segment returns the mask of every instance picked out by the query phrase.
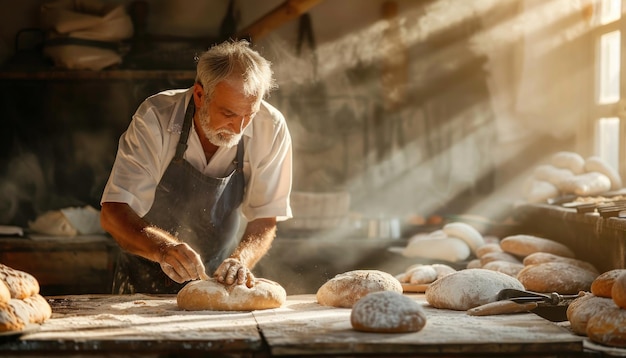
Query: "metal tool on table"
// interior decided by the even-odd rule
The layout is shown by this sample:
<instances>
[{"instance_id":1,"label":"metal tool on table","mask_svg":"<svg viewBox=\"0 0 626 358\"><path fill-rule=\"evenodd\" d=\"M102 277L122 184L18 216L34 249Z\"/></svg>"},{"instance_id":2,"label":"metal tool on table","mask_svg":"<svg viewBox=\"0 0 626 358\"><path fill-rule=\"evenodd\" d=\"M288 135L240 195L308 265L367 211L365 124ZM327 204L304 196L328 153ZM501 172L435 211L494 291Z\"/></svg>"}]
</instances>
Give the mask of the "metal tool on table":
<instances>
[{"instance_id":1,"label":"metal tool on table","mask_svg":"<svg viewBox=\"0 0 626 358\"><path fill-rule=\"evenodd\" d=\"M478 316L504 314L524 312L532 312L544 318L554 322L567 321L566 312L569 303L580 296L579 294L573 295L562 295L555 292L549 293L543 293L514 289L502 289L498 294L495 301L470 309L466 312L470 315Z\"/></svg>"}]
</instances>

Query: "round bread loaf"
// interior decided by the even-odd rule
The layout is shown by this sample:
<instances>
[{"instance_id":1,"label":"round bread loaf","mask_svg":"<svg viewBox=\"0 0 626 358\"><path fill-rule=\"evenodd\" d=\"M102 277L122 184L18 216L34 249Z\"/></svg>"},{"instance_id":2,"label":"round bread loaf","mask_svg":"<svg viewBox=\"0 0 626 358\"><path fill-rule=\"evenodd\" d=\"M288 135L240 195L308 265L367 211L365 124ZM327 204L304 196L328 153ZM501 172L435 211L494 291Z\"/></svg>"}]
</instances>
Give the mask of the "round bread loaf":
<instances>
[{"instance_id":1,"label":"round bread loaf","mask_svg":"<svg viewBox=\"0 0 626 358\"><path fill-rule=\"evenodd\" d=\"M488 303L495 301L500 290L507 288L523 290L524 286L515 278L500 272L480 268L461 270L438 279L427 288L425 293L425 297L428 303L434 307L439 308L455 310L467 310Z\"/></svg>"},{"instance_id":2,"label":"round bread loaf","mask_svg":"<svg viewBox=\"0 0 626 358\"><path fill-rule=\"evenodd\" d=\"M555 292L562 294L576 294L580 291L589 291L593 281L598 275L597 273L569 264L558 262L548 262L541 264L526 266L518 273L517 278L524 286L527 290L544 293Z\"/></svg>"},{"instance_id":3,"label":"round bread loaf","mask_svg":"<svg viewBox=\"0 0 626 358\"><path fill-rule=\"evenodd\" d=\"M260 278L256 278L254 287L249 288L245 285L231 285L227 286L212 278L208 280L199 280L190 282L181 289L177 295L177 303L179 308L186 310L242 311L250 311L277 308L283 305L286 300L286 291L281 285L273 281Z\"/></svg>"},{"instance_id":4,"label":"round bread loaf","mask_svg":"<svg viewBox=\"0 0 626 358\"><path fill-rule=\"evenodd\" d=\"M590 340L597 343L613 347L626 348L626 310L616 307L606 309L592 316L587 323L586 333Z\"/></svg>"},{"instance_id":5,"label":"round bread loaf","mask_svg":"<svg viewBox=\"0 0 626 358\"><path fill-rule=\"evenodd\" d=\"M353 328L358 331L384 333L393 333L416 332L421 330L425 325L427 321L426 314L422 306L412 299L399 293L392 291L380 291L368 294L355 303L351 312L350 321Z\"/></svg>"},{"instance_id":6,"label":"round bread loaf","mask_svg":"<svg viewBox=\"0 0 626 358\"><path fill-rule=\"evenodd\" d=\"M486 244L477 248L475 254L477 258L480 258L486 254L490 253L499 252L503 252L501 248L499 243L486 243Z\"/></svg>"},{"instance_id":7,"label":"round bread loaf","mask_svg":"<svg viewBox=\"0 0 626 358\"><path fill-rule=\"evenodd\" d=\"M616 307L612 300L604 297L599 297L589 293L577 298L568 305L566 313L567 318L570 323L570 327L575 334L582 335L586 335L587 325L590 318L606 309Z\"/></svg>"},{"instance_id":8,"label":"round bread loaf","mask_svg":"<svg viewBox=\"0 0 626 358\"><path fill-rule=\"evenodd\" d=\"M574 258L575 254L565 245L549 239L528 235L519 234L521 235L513 235L503 238L500 243L502 250L517 256L524 257L537 252L545 252L564 257Z\"/></svg>"},{"instance_id":9,"label":"round bread loaf","mask_svg":"<svg viewBox=\"0 0 626 358\"><path fill-rule=\"evenodd\" d=\"M626 272L626 269L613 269L605 272L601 274L593 281L590 289L593 294L597 296L603 297L612 298L612 288L617 277L622 273Z\"/></svg>"},{"instance_id":10,"label":"round bread loaf","mask_svg":"<svg viewBox=\"0 0 626 358\"><path fill-rule=\"evenodd\" d=\"M6 265L0 264L0 280L4 281L10 292L12 298L24 299L38 293L40 288L38 282L35 277L28 273L20 270L14 269Z\"/></svg>"},{"instance_id":11,"label":"round bread loaf","mask_svg":"<svg viewBox=\"0 0 626 358\"><path fill-rule=\"evenodd\" d=\"M622 273L616 278L611 290L611 294L612 298L616 305L623 309L626 309L626 273Z\"/></svg>"},{"instance_id":12,"label":"round bread loaf","mask_svg":"<svg viewBox=\"0 0 626 358\"><path fill-rule=\"evenodd\" d=\"M339 274L324 283L318 290L316 294L317 301L320 305L347 308L352 308L355 303L369 293L381 291L393 291L401 294L403 290L401 283L393 276L385 272L377 270L355 270Z\"/></svg>"},{"instance_id":13,"label":"round bread loaf","mask_svg":"<svg viewBox=\"0 0 626 358\"><path fill-rule=\"evenodd\" d=\"M504 261L491 261L482 266L483 269L491 270L503 273L516 278L518 274L524 267L523 263L519 263Z\"/></svg>"},{"instance_id":14,"label":"round bread loaf","mask_svg":"<svg viewBox=\"0 0 626 358\"><path fill-rule=\"evenodd\" d=\"M522 261L525 266L544 263L549 262L560 262L569 264L581 267L590 271L598 273L598 270L589 262L573 258L559 256L551 253L543 252L536 252L525 257Z\"/></svg>"}]
</instances>

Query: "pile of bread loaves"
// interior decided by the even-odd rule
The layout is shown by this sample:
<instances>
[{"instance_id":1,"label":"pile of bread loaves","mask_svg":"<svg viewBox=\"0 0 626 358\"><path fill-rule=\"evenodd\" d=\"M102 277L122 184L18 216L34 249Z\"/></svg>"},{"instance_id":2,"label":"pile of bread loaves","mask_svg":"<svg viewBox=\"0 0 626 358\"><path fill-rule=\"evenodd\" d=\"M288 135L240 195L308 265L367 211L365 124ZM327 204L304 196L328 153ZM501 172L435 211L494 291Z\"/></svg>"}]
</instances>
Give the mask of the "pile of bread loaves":
<instances>
[{"instance_id":1,"label":"pile of bread loaves","mask_svg":"<svg viewBox=\"0 0 626 358\"><path fill-rule=\"evenodd\" d=\"M0 264L0 332L17 331L22 331L30 324L37 324L42 323L51 317L52 312L49 304L39 292L40 287L38 282L35 277L28 273Z\"/></svg>"},{"instance_id":2,"label":"pile of bread loaves","mask_svg":"<svg viewBox=\"0 0 626 358\"><path fill-rule=\"evenodd\" d=\"M596 155L585 159L578 153L566 151L556 152L551 156L548 163L539 165L534 170L531 177L526 181L524 189L524 198L531 203L537 203L566 194L571 194L581 196L593 196L620 189L622 188L622 180L618 172L602 159Z\"/></svg>"}]
</instances>

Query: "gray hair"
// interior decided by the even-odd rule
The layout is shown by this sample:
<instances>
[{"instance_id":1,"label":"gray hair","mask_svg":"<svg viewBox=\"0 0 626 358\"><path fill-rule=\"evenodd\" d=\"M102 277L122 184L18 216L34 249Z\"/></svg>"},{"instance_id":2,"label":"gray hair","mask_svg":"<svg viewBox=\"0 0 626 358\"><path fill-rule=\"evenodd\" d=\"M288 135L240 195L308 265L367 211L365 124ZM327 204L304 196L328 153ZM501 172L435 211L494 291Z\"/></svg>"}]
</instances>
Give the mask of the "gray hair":
<instances>
[{"instance_id":1,"label":"gray hair","mask_svg":"<svg viewBox=\"0 0 626 358\"><path fill-rule=\"evenodd\" d=\"M267 96L271 90L277 87L273 75L270 62L263 57L256 51L251 48L249 42L245 40L239 40L235 41L229 40L213 46L196 58L197 66L196 81L202 85L206 94L210 98L216 85L220 82L224 80L242 79L244 84L244 94L248 96L254 96L260 98Z\"/></svg>"}]
</instances>

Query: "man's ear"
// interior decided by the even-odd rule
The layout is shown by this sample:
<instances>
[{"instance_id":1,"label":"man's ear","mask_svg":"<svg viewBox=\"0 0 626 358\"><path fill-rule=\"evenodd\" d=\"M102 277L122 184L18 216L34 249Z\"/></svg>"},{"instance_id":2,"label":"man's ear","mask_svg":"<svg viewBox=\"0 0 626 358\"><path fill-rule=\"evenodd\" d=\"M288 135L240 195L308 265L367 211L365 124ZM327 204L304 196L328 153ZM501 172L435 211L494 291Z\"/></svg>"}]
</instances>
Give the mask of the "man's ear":
<instances>
[{"instance_id":1,"label":"man's ear","mask_svg":"<svg viewBox=\"0 0 626 358\"><path fill-rule=\"evenodd\" d=\"M200 107L202 103L202 98L204 94L204 90L202 85L198 82L197 81L194 85L193 92L193 97L196 108Z\"/></svg>"}]
</instances>

